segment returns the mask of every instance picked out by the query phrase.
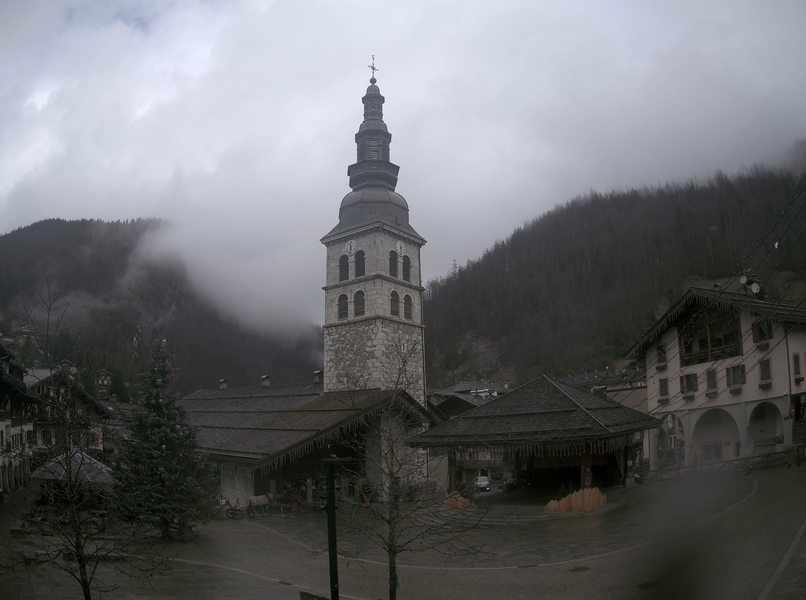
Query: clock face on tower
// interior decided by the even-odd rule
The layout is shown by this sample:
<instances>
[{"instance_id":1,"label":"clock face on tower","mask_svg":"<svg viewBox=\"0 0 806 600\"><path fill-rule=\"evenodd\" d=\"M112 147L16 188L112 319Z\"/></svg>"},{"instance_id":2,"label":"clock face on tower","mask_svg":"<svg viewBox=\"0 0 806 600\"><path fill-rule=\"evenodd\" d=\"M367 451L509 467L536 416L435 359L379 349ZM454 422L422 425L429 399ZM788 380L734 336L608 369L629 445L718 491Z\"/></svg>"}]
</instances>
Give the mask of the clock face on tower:
<instances>
[{"instance_id":1,"label":"clock face on tower","mask_svg":"<svg viewBox=\"0 0 806 600\"><path fill-rule=\"evenodd\" d=\"M357 242L354 240L350 240L345 244L344 249L344 251L346 254L351 256L356 252L357 248Z\"/></svg>"},{"instance_id":2,"label":"clock face on tower","mask_svg":"<svg viewBox=\"0 0 806 600\"><path fill-rule=\"evenodd\" d=\"M397 241L395 245L395 250L397 254L401 256L405 255L405 248L404 244L400 241Z\"/></svg>"}]
</instances>

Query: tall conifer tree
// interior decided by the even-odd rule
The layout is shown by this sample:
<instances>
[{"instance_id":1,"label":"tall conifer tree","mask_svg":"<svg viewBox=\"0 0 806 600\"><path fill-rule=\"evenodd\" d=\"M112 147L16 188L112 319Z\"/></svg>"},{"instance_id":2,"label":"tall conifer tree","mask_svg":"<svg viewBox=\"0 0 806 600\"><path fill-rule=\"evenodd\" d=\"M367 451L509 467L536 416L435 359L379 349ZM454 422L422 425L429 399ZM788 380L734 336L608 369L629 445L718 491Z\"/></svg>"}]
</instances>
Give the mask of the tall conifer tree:
<instances>
[{"instance_id":1,"label":"tall conifer tree","mask_svg":"<svg viewBox=\"0 0 806 600\"><path fill-rule=\"evenodd\" d=\"M157 339L150 349L150 356L140 396L139 406L120 441L120 453L114 467L119 507L128 517L147 520L168 538L174 530L188 537L192 525L209 519L214 496L218 486L215 474L197 452L196 432L189 422L183 408L177 404L177 396L168 389L173 376L171 364L164 339Z\"/></svg>"}]
</instances>

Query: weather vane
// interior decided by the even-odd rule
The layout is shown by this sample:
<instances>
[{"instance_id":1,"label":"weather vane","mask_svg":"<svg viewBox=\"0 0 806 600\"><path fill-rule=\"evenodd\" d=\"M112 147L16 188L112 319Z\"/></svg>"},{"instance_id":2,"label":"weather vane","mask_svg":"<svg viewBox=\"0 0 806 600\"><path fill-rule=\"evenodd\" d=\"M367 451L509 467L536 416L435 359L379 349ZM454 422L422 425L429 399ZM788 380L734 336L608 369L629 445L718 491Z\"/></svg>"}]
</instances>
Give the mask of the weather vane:
<instances>
[{"instance_id":1,"label":"weather vane","mask_svg":"<svg viewBox=\"0 0 806 600\"><path fill-rule=\"evenodd\" d=\"M371 69L372 73L372 77L374 80L375 76L375 72L379 70L379 69L376 68L374 62L374 55L372 55L372 64L367 66Z\"/></svg>"}]
</instances>

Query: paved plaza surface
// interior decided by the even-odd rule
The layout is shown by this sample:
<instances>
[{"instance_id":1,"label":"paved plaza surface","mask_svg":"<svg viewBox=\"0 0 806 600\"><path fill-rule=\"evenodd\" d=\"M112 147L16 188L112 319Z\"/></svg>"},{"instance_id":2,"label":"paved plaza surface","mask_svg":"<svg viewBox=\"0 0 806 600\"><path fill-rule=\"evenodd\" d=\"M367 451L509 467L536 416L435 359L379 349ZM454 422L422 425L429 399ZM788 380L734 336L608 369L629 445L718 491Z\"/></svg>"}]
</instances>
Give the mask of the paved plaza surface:
<instances>
[{"instance_id":1,"label":"paved plaza surface","mask_svg":"<svg viewBox=\"0 0 806 600\"><path fill-rule=\"evenodd\" d=\"M606 490L609 502L600 510L584 516L546 517L540 505L525 492L484 495L490 509L483 525L468 534L470 543L484 551L478 557L447 557L434 553L400 555L398 562L401 581L398 599L557 598L653 598L787 600L806 596L806 466L754 472L746 476L735 474L703 474L672 481L652 481L642 486ZM298 599L301 589L330 597L325 512L303 511L285 518L219 519L198 528L193 542L174 542L166 550L176 557L171 570L151 578L131 579L104 567L100 577L119 588L101 597L132 600L217 599ZM78 585L59 572L43 565L20 565L12 572L0 574L0 599L47 600L81 598ZM339 560L341 598L371 600L386 597L387 575L383 553L364 547L359 560ZM9 506L0 508L0 535L7 536L13 517ZM339 543L349 547L356 542L344 523L339 523ZM24 502L25 489L11 496L11 505Z\"/></svg>"}]
</instances>

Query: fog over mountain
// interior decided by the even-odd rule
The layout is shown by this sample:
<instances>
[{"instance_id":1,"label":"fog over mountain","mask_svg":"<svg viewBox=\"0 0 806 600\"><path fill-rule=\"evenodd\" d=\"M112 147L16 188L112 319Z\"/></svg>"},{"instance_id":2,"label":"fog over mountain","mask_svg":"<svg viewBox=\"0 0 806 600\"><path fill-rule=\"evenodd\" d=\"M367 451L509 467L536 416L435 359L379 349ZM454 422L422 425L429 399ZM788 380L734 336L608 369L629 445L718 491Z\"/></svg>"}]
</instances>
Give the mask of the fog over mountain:
<instances>
[{"instance_id":1,"label":"fog over mountain","mask_svg":"<svg viewBox=\"0 0 806 600\"><path fill-rule=\"evenodd\" d=\"M361 103L374 53L379 87L385 96L384 118L393 136L390 159L401 167L398 191L409 201L413 226L429 241L423 252L424 280L448 273L455 258L462 265L511 233L512 228L592 189L603 192L710 177L719 169L730 175L760 162L776 162L806 131L801 58L806 55L806 8L797 0L767 4L727 2L617 3L412 1L404 4L190 0L55 1L44 3L10 0L0 6L0 233L47 218L120 220L154 216L174 224L153 234L140 250L151 259L182 261L192 285L228 316L259 330L292 329L305 322L321 322L324 249L317 240L337 223L340 199L349 191L345 168L355 160L354 136L362 117Z\"/></svg>"}]
</instances>

